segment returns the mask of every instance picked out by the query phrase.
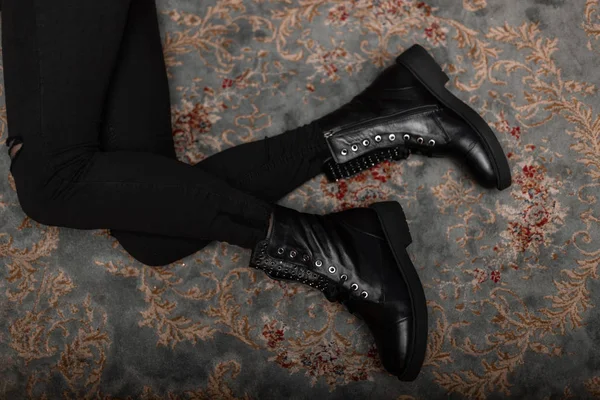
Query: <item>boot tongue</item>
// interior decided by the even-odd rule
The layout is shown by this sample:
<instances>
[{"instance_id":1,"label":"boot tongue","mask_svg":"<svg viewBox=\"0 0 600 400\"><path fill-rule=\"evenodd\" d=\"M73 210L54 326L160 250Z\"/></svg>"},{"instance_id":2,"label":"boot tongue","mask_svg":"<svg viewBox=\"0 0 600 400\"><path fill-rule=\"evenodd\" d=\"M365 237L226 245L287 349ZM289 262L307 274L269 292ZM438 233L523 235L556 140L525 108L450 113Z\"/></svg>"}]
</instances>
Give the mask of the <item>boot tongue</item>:
<instances>
[{"instance_id":1,"label":"boot tongue","mask_svg":"<svg viewBox=\"0 0 600 400\"><path fill-rule=\"evenodd\" d=\"M267 250L270 256L280 259L285 259L295 263L299 263L305 266L313 266L316 261L313 256L314 249L311 228L314 229L318 224L319 216L301 213L297 211L279 206L275 206L273 213L273 221L269 235L267 239L269 244Z\"/></svg>"}]
</instances>

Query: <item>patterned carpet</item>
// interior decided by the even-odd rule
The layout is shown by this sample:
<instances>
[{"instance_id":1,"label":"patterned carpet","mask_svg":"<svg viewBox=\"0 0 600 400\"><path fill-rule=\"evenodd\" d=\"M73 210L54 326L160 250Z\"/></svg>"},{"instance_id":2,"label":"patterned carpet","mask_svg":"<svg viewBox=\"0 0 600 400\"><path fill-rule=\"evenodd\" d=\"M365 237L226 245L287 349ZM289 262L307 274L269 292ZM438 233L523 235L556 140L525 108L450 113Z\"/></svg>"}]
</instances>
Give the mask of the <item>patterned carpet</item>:
<instances>
[{"instance_id":1,"label":"patterned carpet","mask_svg":"<svg viewBox=\"0 0 600 400\"><path fill-rule=\"evenodd\" d=\"M472 181L463 167L445 159L428 160L414 155L407 162L385 165L334 186L319 177L287 196L284 205L319 213L390 198L401 201L407 213L415 241L409 250L422 276L429 303L430 332L428 354L421 376L414 383L403 383L382 371L368 329L340 306L328 303L319 292L267 279L263 273L247 268L249 251L217 243L166 269L154 269L133 261L105 231L86 232L40 226L25 217L19 207L5 154L0 161L0 258L0 398L91 399L290 399L585 398L600 397L600 318L598 311L600 247L600 101L597 96L600 43L600 6L598 0L380 0L203 0L159 0L166 58L172 83L173 125L179 158L192 164L223 149L302 125L340 106L367 85L399 52L417 42L430 49L451 77L450 89L480 112L495 129L508 154L514 178L513 187L503 192L482 189ZM6 111L2 106L0 141L6 141Z\"/></svg>"}]
</instances>

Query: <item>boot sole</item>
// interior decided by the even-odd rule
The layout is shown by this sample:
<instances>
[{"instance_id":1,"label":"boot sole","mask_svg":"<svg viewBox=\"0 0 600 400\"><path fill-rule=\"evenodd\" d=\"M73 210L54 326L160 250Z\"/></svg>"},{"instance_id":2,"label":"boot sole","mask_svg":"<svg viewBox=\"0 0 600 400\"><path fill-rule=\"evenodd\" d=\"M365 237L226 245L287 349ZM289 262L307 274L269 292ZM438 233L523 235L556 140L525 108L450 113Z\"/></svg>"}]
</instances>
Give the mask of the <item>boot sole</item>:
<instances>
[{"instance_id":1,"label":"boot sole","mask_svg":"<svg viewBox=\"0 0 600 400\"><path fill-rule=\"evenodd\" d=\"M407 246L413 243L403 209L397 201L371 204L370 208L376 212L399 269L408 287L413 315L412 337L410 339L409 354L406 364L406 368L397 375L398 379L405 381L413 381L418 376L425 358L428 335L428 315L425 295L421 281L415 268L406 251Z\"/></svg>"},{"instance_id":2,"label":"boot sole","mask_svg":"<svg viewBox=\"0 0 600 400\"><path fill-rule=\"evenodd\" d=\"M511 186L511 173L507 158L496 136L484 119L475 111L445 88L445 84L449 81L449 78L429 53L422 46L414 45L397 57L396 62L407 68L442 104L451 110L467 123L478 135L481 139L487 152L491 157L497 178L497 189L502 190Z\"/></svg>"}]
</instances>

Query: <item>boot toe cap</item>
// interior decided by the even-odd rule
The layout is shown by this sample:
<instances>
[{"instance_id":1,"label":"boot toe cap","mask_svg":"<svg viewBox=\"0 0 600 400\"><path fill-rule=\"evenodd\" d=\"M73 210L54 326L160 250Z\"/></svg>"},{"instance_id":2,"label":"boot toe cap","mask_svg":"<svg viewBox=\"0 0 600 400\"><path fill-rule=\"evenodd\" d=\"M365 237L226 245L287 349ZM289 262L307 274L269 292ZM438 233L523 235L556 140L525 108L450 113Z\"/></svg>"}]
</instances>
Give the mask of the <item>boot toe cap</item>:
<instances>
[{"instance_id":1,"label":"boot toe cap","mask_svg":"<svg viewBox=\"0 0 600 400\"><path fill-rule=\"evenodd\" d=\"M411 374L412 376L405 376L409 368L411 353L412 321L412 317L407 317L397 322L386 326L376 338L376 342L382 364L387 371L392 374L397 376L401 380L406 380L411 381L416 378L416 374Z\"/></svg>"},{"instance_id":2,"label":"boot toe cap","mask_svg":"<svg viewBox=\"0 0 600 400\"><path fill-rule=\"evenodd\" d=\"M497 186L498 182L498 178L491 161L487 153L481 143L476 143L465 155L467 164L478 182L483 186L487 188L493 188Z\"/></svg>"}]
</instances>

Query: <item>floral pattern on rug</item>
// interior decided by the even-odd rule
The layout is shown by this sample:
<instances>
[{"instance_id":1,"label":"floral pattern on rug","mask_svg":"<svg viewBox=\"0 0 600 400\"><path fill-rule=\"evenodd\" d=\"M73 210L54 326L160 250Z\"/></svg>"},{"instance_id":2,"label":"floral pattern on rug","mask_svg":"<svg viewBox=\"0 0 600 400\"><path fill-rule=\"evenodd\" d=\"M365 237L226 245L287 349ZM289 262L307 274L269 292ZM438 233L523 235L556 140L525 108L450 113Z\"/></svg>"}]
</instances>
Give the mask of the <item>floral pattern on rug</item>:
<instances>
[{"instance_id":1,"label":"floral pattern on rug","mask_svg":"<svg viewBox=\"0 0 600 400\"><path fill-rule=\"evenodd\" d=\"M421 275L428 301L430 333L424 370L414 383L403 383L383 370L367 327L343 308L304 286L270 280L261 272L248 268L249 251L217 242L188 258L164 268L152 268L133 261L106 231L79 231L42 226L28 219L21 211L9 171L9 156L1 157L0 234L0 398L83 399L222 399L337 398L418 399L441 398L600 398L600 319L598 312L600 245L600 102L598 98L600 46L600 5L598 0L527 0L513 3L497 0L430 1L404 0L208 0L201 2L161 0L158 4L172 98L173 135L179 159L192 165L221 150L306 124L350 100L402 51L417 42L430 50L451 78L448 88L477 110L494 129L507 153L513 174L513 186L502 192L480 188L464 168L450 160L412 157L403 162L383 164L350 179L332 185L321 175L284 198L285 206L322 214L384 200L398 200L406 210L414 241L408 249ZM0 111L0 143L7 141L6 109L3 96Z\"/></svg>"}]
</instances>

